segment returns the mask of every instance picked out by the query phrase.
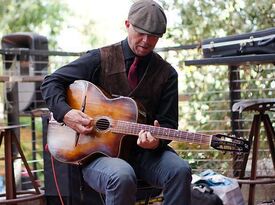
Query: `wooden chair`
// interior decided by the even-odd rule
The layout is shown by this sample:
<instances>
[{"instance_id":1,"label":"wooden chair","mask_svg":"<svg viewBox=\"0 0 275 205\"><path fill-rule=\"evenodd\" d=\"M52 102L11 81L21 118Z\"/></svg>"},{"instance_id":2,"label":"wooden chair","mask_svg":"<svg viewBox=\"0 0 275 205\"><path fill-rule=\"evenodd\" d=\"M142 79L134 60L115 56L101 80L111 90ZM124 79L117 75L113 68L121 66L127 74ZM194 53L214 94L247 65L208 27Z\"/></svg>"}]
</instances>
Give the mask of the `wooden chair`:
<instances>
[{"instance_id":1,"label":"wooden chair","mask_svg":"<svg viewBox=\"0 0 275 205\"><path fill-rule=\"evenodd\" d=\"M22 202L38 200L39 204L43 204L44 195L39 188L34 176L24 154L19 141L14 133L14 129L18 129L26 126L22 125L9 125L5 126L0 126L0 147L4 139L4 146L5 174L6 190L5 194L1 194L0 197L6 196L4 200L0 200L0 204L16 204ZM14 150L18 151L20 160L22 160L32 184L34 190L18 191L17 192L16 187L14 169L14 160L18 158L14 153Z\"/></svg>"},{"instance_id":2,"label":"wooden chair","mask_svg":"<svg viewBox=\"0 0 275 205\"><path fill-rule=\"evenodd\" d=\"M271 156L274 168L275 170L275 145L274 147L275 139L275 132L268 114L265 113L268 111L275 111L275 99L260 99L256 100L247 100L238 102L233 105L232 110L234 111L238 111L239 113L244 112L255 112L252 123L249 135L249 139L250 147L252 150L252 160L250 177L247 180L245 177L245 172L247 164L249 153L245 155L242 163L240 175L238 180L240 184L249 184L249 189L248 204L253 205L255 202L255 188L256 184L266 184L275 183L275 176L257 176L257 165L259 146L259 138L261 123L263 123L266 134L267 141L269 146Z\"/></svg>"}]
</instances>

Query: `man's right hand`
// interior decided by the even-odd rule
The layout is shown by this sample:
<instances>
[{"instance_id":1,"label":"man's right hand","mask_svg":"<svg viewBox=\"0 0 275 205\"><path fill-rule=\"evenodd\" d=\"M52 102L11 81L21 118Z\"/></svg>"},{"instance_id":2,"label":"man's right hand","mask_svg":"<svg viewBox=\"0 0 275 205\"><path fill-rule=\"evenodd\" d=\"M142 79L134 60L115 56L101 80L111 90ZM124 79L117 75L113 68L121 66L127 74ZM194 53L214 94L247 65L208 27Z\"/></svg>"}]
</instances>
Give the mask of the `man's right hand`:
<instances>
[{"instance_id":1,"label":"man's right hand","mask_svg":"<svg viewBox=\"0 0 275 205\"><path fill-rule=\"evenodd\" d=\"M63 121L66 125L70 127L80 134L90 134L93 128L93 119L86 114L80 111L80 110L73 109L66 113L63 119Z\"/></svg>"}]
</instances>

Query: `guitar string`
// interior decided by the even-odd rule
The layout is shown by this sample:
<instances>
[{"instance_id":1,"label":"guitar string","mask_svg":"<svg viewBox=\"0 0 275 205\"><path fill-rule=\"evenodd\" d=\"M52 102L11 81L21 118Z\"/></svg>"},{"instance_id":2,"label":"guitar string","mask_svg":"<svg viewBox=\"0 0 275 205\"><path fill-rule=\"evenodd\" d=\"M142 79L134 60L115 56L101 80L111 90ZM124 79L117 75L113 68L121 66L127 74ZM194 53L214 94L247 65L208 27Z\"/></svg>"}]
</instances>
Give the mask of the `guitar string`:
<instances>
[{"instance_id":1,"label":"guitar string","mask_svg":"<svg viewBox=\"0 0 275 205\"><path fill-rule=\"evenodd\" d=\"M170 140L172 139L177 141L181 141L198 144L209 144L212 139L211 136L205 134L190 132L167 128L162 127L158 127L142 124L117 120L112 121L119 125L115 128L112 128L113 130L118 132L119 133L127 134L138 135L139 130L143 129L152 132L157 131L155 132L160 139L161 138ZM236 143L235 143L227 141L226 142L231 144L223 144L218 147L228 148L229 151L232 147L236 147ZM97 123L108 127L112 123L108 122L104 122L101 121L101 123ZM172 137L169 133L172 131L173 135ZM166 130L166 132L168 131L168 134L164 134ZM128 128L125 128L126 125L128 125ZM164 137L168 135L169 137ZM131 130L129 128L130 126ZM182 139L185 138L185 140Z\"/></svg>"},{"instance_id":2,"label":"guitar string","mask_svg":"<svg viewBox=\"0 0 275 205\"><path fill-rule=\"evenodd\" d=\"M203 137L202 136L202 134L193 133L181 131L179 130L162 127L157 127L153 126L140 124L136 126L137 125L127 122L120 121L121 124L124 125L126 125L125 124L129 126L133 125L133 129L142 129L146 130L151 131L156 134L158 135L165 136L173 136L171 137L182 139L180 138L184 137L187 139L195 139L192 137L197 136Z\"/></svg>"},{"instance_id":3,"label":"guitar string","mask_svg":"<svg viewBox=\"0 0 275 205\"><path fill-rule=\"evenodd\" d=\"M121 125L131 125L129 126L133 129L131 130L128 129L130 128L126 128L126 131L123 131L128 133L126 134L134 134L134 135L138 134L139 131L136 129L142 129L154 132L156 132L157 135L164 136L170 136L167 132L172 132L173 134L172 138L177 139L182 139L182 137L186 137L185 138L195 142L209 142L209 135L207 135L196 133L186 132L184 133L183 131L166 128L161 127L161 129L157 129L160 127L149 126L149 125L140 124L129 122L122 121L118 121L116 122L120 122ZM101 122L96 124L101 125L105 127L110 125L110 123L108 122ZM121 131L125 130L125 128L124 128L120 126L120 128L113 128L113 130ZM193 137L197 136L201 137L201 139L197 139ZM160 131L156 131L156 129L158 130ZM146 129L147 128L148 128L150 129Z\"/></svg>"},{"instance_id":4,"label":"guitar string","mask_svg":"<svg viewBox=\"0 0 275 205\"><path fill-rule=\"evenodd\" d=\"M122 126L117 126L116 128L112 128L113 130L121 133L126 134L138 135L139 130L143 129L144 130L150 131L152 132L161 138L162 137L168 139L173 139L177 141L182 141L184 137L189 143L202 143L206 144L209 143L211 136L203 134L198 133L194 133L186 131L182 131L174 129L166 128L162 127L158 127L142 124L117 120L112 120L117 124ZM105 121L99 121L95 124L100 127L100 126L104 128L109 127L111 123L107 120ZM128 133L123 133L126 132ZM169 137L164 137L167 136Z\"/></svg>"}]
</instances>

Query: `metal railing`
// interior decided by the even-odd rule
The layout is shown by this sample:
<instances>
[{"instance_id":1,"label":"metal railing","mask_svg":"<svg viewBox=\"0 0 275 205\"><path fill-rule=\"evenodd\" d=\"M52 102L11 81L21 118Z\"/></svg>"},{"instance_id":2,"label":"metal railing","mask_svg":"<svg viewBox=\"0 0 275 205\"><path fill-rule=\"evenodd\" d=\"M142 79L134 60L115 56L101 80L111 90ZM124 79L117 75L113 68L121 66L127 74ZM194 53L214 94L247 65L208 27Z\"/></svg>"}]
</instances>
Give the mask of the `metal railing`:
<instances>
[{"instance_id":1,"label":"metal railing","mask_svg":"<svg viewBox=\"0 0 275 205\"><path fill-rule=\"evenodd\" d=\"M211 135L217 133L233 133L239 136L247 137L250 129L252 118L255 113L243 113L240 118L236 119L232 118L231 104L245 99L274 98L275 94L275 67L273 64L259 65L251 65L247 64L236 68L230 68L225 65L213 65L201 66L191 65L187 66L181 61L175 62L175 56L181 57L186 55L190 51L182 50L177 47L176 53L170 54L169 51L174 49L163 49L159 51L166 59L172 58L175 66L179 74L180 106L180 125L178 129L204 133ZM19 109L20 121L25 121L31 123L35 118L35 130L25 129L21 130L21 143L27 154L28 161L32 166L41 186L43 186L43 148L41 124L41 119L36 116L31 120L31 110L45 106L39 96L41 95L38 87L35 88L34 84L40 82L46 74L50 73L81 55L83 53L54 52L48 51L5 49L7 50L0 50L3 57L0 61L1 74L0 78L1 82L1 96L6 96L1 98L2 104L3 122L7 122L11 109L15 102L9 99L9 93L15 85L19 86L19 101L25 109ZM232 177L233 172L232 155L213 150L206 146L191 145L184 143L171 143L182 157L187 159L196 173L208 168L213 169ZM260 160L263 164L259 171L262 172L274 172L268 151L263 138L261 148ZM27 64L19 60L24 58L19 55L39 55L48 56L48 60L36 62L29 58ZM35 68L36 63L45 66L38 72L34 72L30 75L23 75L19 72L27 65L30 68ZM20 86L28 84L29 83L34 83L29 85L30 89L20 90ZM271 119L274 125L275 112L269 112ZM235 123L243 124L236 129L231 126ZM3 56L6 55L14 56L7 61ZM238 87L231 89L230 84L237 83ZM238 98L232 99L232 93L238 95ZM229 75L238 76L238 78L230 78ZM189 50L194 54L198 50ZM0 163L1 171L4 165ZM193 49L194 45L186 48ZM265 132L261 131L261 135L264 136ZM36 132L35 137L32 133ZM28 95L29 99L25 100Z\"/></svg>"}]
</instances>

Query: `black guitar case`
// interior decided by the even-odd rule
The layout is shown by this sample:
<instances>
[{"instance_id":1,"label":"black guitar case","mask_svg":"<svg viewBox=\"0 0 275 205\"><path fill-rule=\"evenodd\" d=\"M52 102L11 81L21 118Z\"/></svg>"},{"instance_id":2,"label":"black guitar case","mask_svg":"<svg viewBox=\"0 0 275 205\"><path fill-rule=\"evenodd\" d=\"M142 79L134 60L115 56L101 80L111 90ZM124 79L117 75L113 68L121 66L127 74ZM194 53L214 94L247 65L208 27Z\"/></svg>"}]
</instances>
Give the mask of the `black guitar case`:
<instances>
[{"instance_id":1,"label":"black guitar case","mask_svg":"<svg viewBox=\"0 0 275 205\"><path fill-rule=\"evenodd\" d=\"M244 34L234 35L229 36L220 38L212 38L203 40L201 45L204 58L224 57L229 56L234 56L254 54L271 54L275 53L275 27L273 27L268 29Z\"/></svg>"}]
</instances>

